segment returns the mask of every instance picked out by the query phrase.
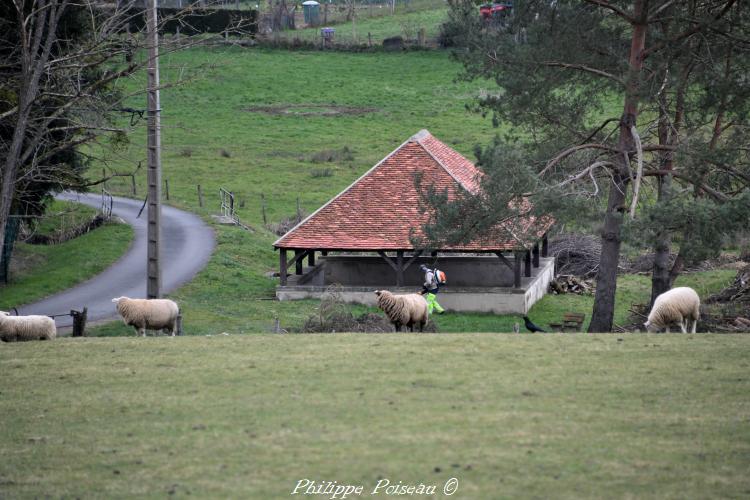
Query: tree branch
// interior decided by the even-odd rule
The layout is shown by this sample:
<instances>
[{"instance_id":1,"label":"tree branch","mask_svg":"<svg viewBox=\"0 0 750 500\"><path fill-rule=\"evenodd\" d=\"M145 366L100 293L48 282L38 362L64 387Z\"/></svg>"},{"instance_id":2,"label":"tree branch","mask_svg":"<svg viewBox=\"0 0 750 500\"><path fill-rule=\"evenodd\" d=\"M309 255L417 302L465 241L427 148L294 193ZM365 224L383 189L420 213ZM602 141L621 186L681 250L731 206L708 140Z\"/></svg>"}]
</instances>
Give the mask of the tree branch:
<instances>
[{"instance_id":1,"label":"tree branch","mask_svg":"<svg viewBox=\"0 0 750 500\"><path fill-rule=\"evenodd\" d=\"M584 0L588 3L596 5L604 8L609 10L613 12L633 25L636 21L634 16L626 12L620 8L609 3L609 2L602 0Z\"/></svg>"}]
</instances>

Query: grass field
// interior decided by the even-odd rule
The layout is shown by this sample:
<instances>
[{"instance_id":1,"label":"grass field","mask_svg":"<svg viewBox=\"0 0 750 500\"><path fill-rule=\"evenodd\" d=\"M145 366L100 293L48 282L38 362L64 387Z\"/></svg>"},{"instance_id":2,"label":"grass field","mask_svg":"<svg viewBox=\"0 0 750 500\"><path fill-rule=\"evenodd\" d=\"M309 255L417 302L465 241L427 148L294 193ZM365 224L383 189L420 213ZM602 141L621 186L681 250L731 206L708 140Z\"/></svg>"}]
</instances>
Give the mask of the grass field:
<instances>
[{"instance_id":1,"label":"grass field","mask_svg":"<svg viewBox=\"0 0 750 500\"><path fill-rule=\"evenodd\" d=\"M73 286L90 278L101 272L118 259L128 249L133 236L132 228L125 224L110 222L78 238L56 245L33 245L17 242L15 246L11 264L11 280L9 284L0 286L0 310L7 310L14 307L29 303ZM40 225L39 230L45 234L51 233L60 228L76 224L90 217L93 213L77 204L55 203L52 208L51 213L56 215L47 219Z\"/></svg>"},{"instance_id":2,"label":"grass field","mask_svg":"<svg viewBox=\"0 0 750 500\"><path fill-rule=\"evenodd\" d=\"M0 344L2 433L0 439L0 497L102 497L287 498L300 478L363 485L370 491L381 477L394 483L438 485L438 492L451 476L459 480L456 499L531 498L738 498L750 496L750 399L750 336L710 335L466 335L326 334L295 336L262 335L131 339L62 339L46 343Z\"/></svg>"}]
</instances>

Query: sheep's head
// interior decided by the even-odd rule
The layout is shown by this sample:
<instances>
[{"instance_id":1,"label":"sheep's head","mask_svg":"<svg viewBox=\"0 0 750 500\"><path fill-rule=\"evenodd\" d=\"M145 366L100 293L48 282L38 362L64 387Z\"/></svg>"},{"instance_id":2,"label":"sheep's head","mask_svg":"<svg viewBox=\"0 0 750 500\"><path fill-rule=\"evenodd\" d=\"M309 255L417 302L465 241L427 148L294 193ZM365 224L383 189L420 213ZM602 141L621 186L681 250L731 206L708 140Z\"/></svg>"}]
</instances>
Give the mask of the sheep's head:
<instances>
[{"instance_id":1,"label":"sheep's head","mask_svg":"<svg viewBox=\"0 0 750 500\"><path fill-rule=\"evenodd\" d=\"M126 297L116 297L118 298L114 298L110 301L113 303L119 303L120 300L128 298Z\"/></svg>"},{"instance_id":2,"label":"sheep's head","mask_svg":"<svg viewBox=\"0 0 750 500\"><path fill-rule=\"evenodd\" d=\"M659 328L655 325L649 321L648 321L644 323L644 327L645 327L647 332L654 333L658 332Z\"/></svg>"},{"instance_id":3,"label":"sheep's head","mask_svg":"<svg viewBox=\"0 0 750 500\"><path fill-rule=\"evenodd\" d=\"M0 316L10 316L10 313L5 311L0 311Z\"/></svg>"}]
</instances>

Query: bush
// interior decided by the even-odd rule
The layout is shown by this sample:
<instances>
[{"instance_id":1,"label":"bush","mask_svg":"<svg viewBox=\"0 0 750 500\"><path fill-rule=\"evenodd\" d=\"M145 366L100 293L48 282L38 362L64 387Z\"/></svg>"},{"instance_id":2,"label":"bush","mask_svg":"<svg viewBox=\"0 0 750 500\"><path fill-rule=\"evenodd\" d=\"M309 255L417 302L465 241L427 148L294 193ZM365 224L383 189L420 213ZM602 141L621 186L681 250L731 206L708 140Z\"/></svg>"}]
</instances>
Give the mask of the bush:
<instances>
[{"instance_id":1,"label":"bush","mask_svg":"<svg viewBox=\"0 0 750 500\"><path fill-rule=\"evenodd\" d=\"M329 168L324 168L326 169L315 169L311 171L310 175L314 178L328 177L332 177L334 174L333 170Z\"/></svg>"}]
</instances>

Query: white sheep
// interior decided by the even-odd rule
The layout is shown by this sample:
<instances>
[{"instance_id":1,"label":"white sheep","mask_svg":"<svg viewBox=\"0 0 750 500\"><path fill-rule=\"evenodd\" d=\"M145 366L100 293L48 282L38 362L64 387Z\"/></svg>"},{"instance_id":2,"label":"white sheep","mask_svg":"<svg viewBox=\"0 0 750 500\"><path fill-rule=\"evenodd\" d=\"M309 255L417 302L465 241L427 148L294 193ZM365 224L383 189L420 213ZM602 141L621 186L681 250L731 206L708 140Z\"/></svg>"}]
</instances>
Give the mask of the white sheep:
<instances>
[{"instance_id":1,"label":"white sheep","mask_svg":"<svg viewBox=\"0 0 750 500\"><path fill-rule=\"evenodd\" d=\"M422 331L428 320L428 305L423 295L417 294L395 295L388 291L384 290L375 291L378 307L383 310L394 325L397 333L402 325L409 327L410 331L414 332L414 325L418 323L420 332Z\"/></svg>"},{"instance_id":2,"label":"white sheep","mask_svg":"<svg viewBox=\"0 0 750 500\"><path fill-rule=\"evenodd\" d=\"M132 326L136 329L136 335L140 334L145 337L145 329L157 330L168 329L173 337L175 335L176 321L179 314L179 307L174 301L167 299L133 299L126 297L112 298L112 302L117 304L116 307L125 324Z\"/></svg>"},{"instance_id":3,"label":"white sheep","mask_svg":"<svg viewBox=\"0 0 750 500\"><path fill-rule=\"evenodd\" d=\"M54 320L47 316L34 315L24 316L11 316L9 312L0 311L0 340L6 342L40 340L53 340L56 336L56 328Z\"/></svg>"},{"instance_id":4,"label":"white sheep","mask_svg":"<svg viewBox=\"0 0 750 500\"><path fill-rule=\"evenodd\" d=\"M671 323L679 323L682 332L685 333L688 326L688 322L692 321L691 332L695 333L699 317L700 299L696 291L688 287L678 287L665 292L657 297L652 308L647 321L644 325L649 332L658 331L665 328L668 334Z\"/></svg>"}]
</instances>

